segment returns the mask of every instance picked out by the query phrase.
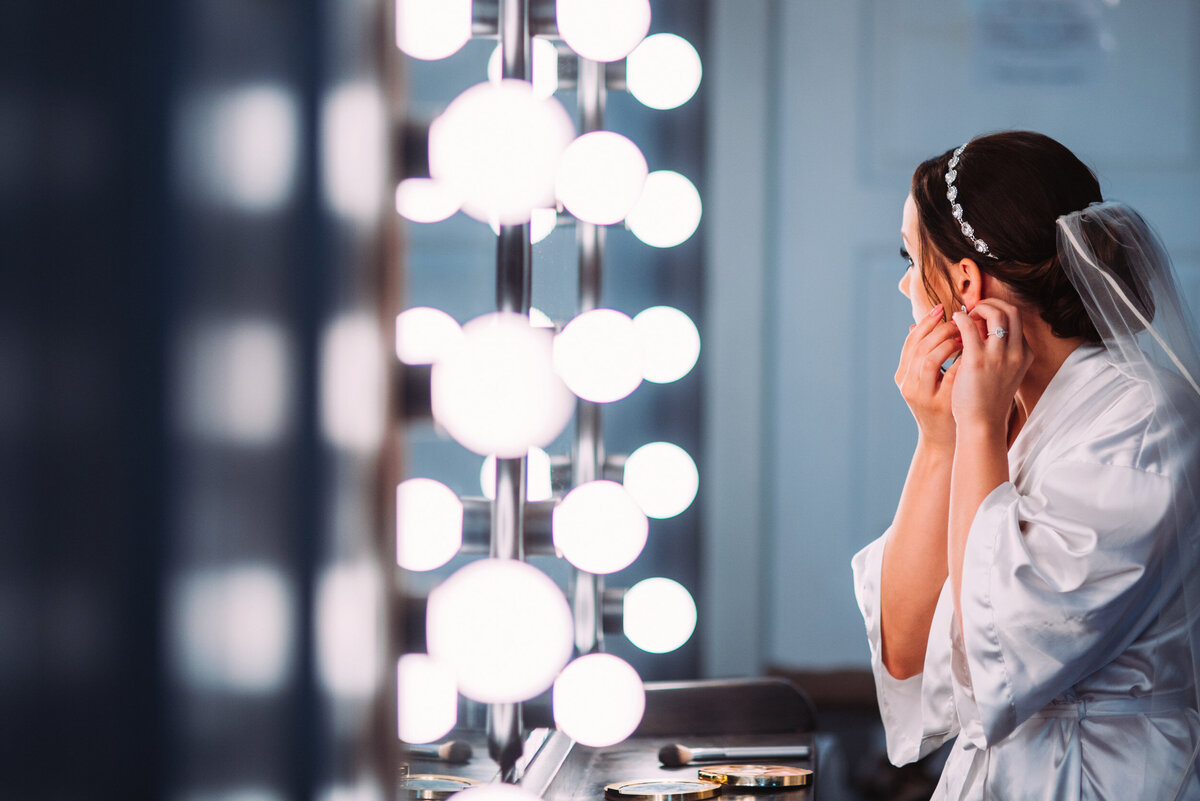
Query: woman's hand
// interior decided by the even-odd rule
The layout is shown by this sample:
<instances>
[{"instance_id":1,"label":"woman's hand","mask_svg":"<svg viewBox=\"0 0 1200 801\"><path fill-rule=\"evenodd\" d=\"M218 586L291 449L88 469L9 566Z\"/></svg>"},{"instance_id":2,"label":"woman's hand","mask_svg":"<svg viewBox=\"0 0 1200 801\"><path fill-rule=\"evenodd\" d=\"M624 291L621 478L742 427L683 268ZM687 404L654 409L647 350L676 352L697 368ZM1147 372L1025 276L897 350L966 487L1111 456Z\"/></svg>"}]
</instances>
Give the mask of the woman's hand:
<instances>
[{"instance_id":1,"label":"woman's hand","mask_svg":"<svg viewBox=\"0 0 1200 801\"><path fill-rule=\"evenodd\" d=\"M918 424L919 436L924 444L939 449L953 451L955 440L955 424L951 404L951 387L941 372L942 364L961 349L955 324L942 321L943 306L939 304L932 309L927 316L912 327L902 349L895 381Z\"/></svg>"},{"instance_id":2,"label":"woman's hand","mask_svg":"<svg viewBox=\"0 0 1200 801\"><path fill-rule=\"evenodd\" d=\"M1016 307L995 297L980 301L970 313L956 313L953 318L962 338L962 354L945 377L951 386L952 406L960 446L954 454L950 491L948 537L948 568L953 600L960 624L963 618L961 599L965 553L971 527L981 505L990 493L1010 478L1007 454L1008 425L1016 392L1033 359L1032 353L1024 339L1020 315Z\"/></svg>"},{"instance_id":3,"label":"woman's hand","mask_svg":"<svg viewBox=\"0 0 1200 801\"><path fill-rule=\"evenodd\" d=\"M1006 431L1016 391L1034 357L1023 337L1019 310L1009 303L990 297L979 302L969 314L957 313L952 316L962 341L962 354L945 377L951 386L952 412L957 425L978 425L993 431Z\"/></svg>"}]
</instances>

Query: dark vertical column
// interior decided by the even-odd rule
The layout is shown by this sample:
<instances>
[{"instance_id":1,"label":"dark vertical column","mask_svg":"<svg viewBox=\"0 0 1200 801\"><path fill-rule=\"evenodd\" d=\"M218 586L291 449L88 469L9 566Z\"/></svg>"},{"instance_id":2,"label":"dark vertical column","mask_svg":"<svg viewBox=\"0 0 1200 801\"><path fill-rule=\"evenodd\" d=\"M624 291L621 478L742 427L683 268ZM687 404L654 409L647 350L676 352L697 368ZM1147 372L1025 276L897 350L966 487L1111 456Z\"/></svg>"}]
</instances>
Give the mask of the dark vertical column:
<instances>
[{"instance_id":1,"label":"dark vertical column","mask_svg":"<svg viewBox=\"0 0 1200 801\"><path fill-rule=\"evenodd\" d=\"M603 650L603 628L601 610L604 582L603 577L577 569L573 573L571 592L575 624L575 645L577 652L584 654ZM604 455L601 404L579 399L577 407L573 463L573 486L602 478ZM582 220L577 220L579 286L578 291L578 312L583 313L600 307L602 299L605 228ZM606 99L605 64L580 57L578 61L578 102L583 134L603 129Z\"/></svg>"},{"instance_id":2,"label":"dark vertical column","mask_svg":"<svg viewBox=\"0 0 1200 801\"><path fill-rule=\"evenodd\" d=\"M335 554L353 549L365 574L390 588L392 563L381 556L381 441L363 441L351 459L331 446L321 423L321 344L335 315L355 311L381 320L380 277L390 268L386 204L354 227L334 221L322 180L323 106L333 74L377 86L383 75L386 3L332 4L320 0L248 5L227 0L87 4L20 0L6 5L0 34L0 506L0 798L82 799L179 798L257 790L277 798L317 798L333 786L386 785L390 743L376 719L389 691L381 682L356 697L331 692L317 657L320 587ZM329 29L355 31L333 42Z\"/></svg>"},{"instance_id":3,"label":"dark vertical column","mask_svg":"<svg viewBox=\"0 0 1200 801\"><path fill-rule=\"evenodd\" d=\"M6 3L0 32L0 333L0 798L159 798L166 783L166 710L162 665L162 522L170 502L169 447L165 434L167 345L159 335L170 310L157 303L171 291L171 271L160 270L171 230L164 165L169 87L174 68L170 30L177 10L170 4L109 3L104 8L33 0Z\"/></svg>"},{"instance_id":4,"label":"dark vertical column","mask_svg":"<svg viewBox=\"0 0 1200 801\"><path fill-rule=\"evenodd\" d=\"M496 558L523 559L522 540L527 458L496 460L496 496L493 507L490 555ZM532 281L532 260L529 223L515 225L501 225L497 243L497 307L499 311L528 315L531 303ZM499 26L502 75L505 79L529 80L531 45L528 0L499 0ZM517 704L492 704L488 714L488 752L498 763L503 778L510 780L521 752L522 728L520 708Z\"/></svg>"}]
</instances>

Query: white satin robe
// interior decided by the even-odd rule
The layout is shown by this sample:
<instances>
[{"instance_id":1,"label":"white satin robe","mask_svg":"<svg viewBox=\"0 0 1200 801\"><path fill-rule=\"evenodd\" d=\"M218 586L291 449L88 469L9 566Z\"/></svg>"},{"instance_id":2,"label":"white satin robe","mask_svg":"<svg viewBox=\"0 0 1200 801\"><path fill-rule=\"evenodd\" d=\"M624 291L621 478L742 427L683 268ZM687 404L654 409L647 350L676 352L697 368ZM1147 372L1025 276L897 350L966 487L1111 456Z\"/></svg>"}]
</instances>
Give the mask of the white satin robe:
<instances>
[{"instance_id":1,"label":"white satin robe","mask_svg":"<svg viewBox=\"0 0 1200 801\"><path fill-rule=\"evenodd\" d=\"M961 637L948 582L941 591L928 642L923 673L905 680L894 679L881 664L879 609L881 560L886 533L852 558L857 599L866 625L889 758L896 765L913 762L957 735L933 799L1019 799L1121 801L1200 798L1200 779L1191 767L1200 738L1200 719L1192 696L1193 664L1180 577L1182 573L1195 603L1200 571L1182 570L1174 533L1182 527L1196 538L1193 487L1200 487L1200 419L1151 412L1154 394L1116 368L1105 349L1087 344L1074 351L1053 379L1008 453L1011 480L996 488L981 504L969 532L963 568ZM1195 445L1171 446L1181 435ZM1179 523L1179 509L1186 509L1187 523ZM1186 397L1180 407L1195 407Z\"/></svg>"}]
</instances>

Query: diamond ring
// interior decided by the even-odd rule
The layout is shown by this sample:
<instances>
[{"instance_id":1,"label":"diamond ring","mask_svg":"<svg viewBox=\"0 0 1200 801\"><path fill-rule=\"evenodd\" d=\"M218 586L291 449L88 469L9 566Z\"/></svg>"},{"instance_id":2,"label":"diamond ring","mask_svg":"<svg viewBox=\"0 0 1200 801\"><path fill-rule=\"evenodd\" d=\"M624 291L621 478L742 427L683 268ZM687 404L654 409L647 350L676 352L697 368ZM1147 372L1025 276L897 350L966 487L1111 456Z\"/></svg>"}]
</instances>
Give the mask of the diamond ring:
<instances>
[{"instance_id":1,"label":"diamond ring","mask_svg":"<svg viewBox=\"0 0 1200 801\"><path fill-rule=\"evenodd\" d=\"M1006 337L1008 333L1006 329L1002 327L998 326L990 333L997 338L1002 338Z\"/></svg>"}]
</instances>

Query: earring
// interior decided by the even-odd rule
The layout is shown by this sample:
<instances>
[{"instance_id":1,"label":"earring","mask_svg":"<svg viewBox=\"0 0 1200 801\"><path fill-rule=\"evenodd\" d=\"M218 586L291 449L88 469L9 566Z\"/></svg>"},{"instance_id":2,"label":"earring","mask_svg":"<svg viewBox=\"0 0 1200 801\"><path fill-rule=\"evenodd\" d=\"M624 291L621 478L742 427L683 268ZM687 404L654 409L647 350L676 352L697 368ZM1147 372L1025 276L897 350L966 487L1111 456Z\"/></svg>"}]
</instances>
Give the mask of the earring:
<instances>
[{"instance_id":1,"label":"earring","mask_svg":"<svg viewBox=\"0 0 1200 801\"><path fill-rule=\"evenodd\" d=\"M964 303L961 306L961 310L963 313L967 313L967 308Z\"/></svg>"}]
</instances>

